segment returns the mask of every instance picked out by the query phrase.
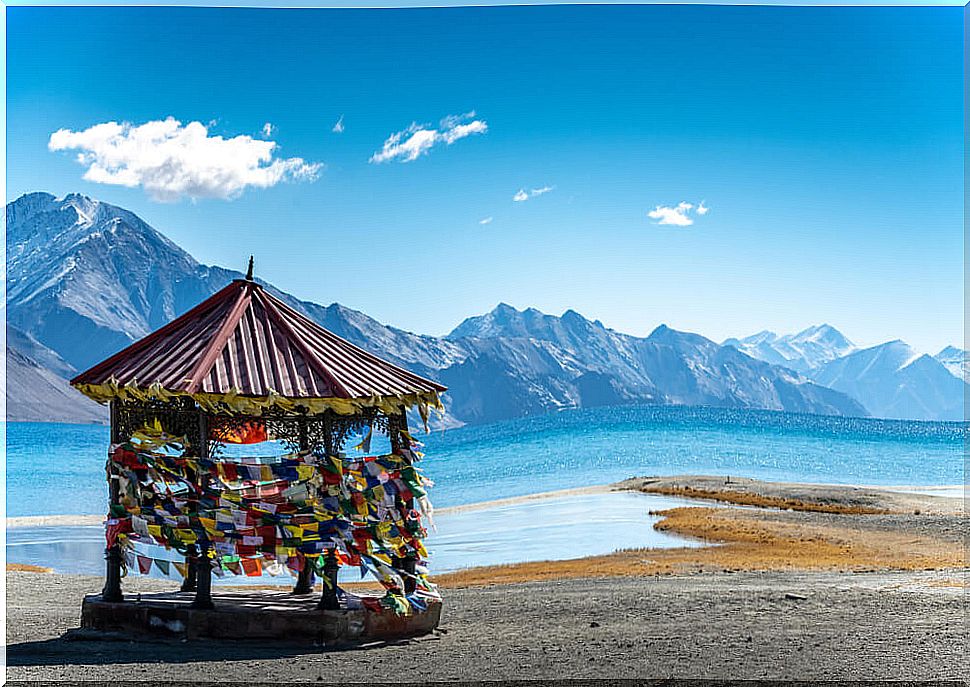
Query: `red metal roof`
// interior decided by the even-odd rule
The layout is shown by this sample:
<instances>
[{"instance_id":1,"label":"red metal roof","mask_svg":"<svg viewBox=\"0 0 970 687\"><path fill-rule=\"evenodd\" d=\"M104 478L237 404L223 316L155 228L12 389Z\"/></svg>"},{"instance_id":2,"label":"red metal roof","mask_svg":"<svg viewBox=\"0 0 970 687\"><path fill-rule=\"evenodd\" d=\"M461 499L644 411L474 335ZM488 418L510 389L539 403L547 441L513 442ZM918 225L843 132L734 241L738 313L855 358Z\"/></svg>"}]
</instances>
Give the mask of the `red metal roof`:
<instances>
[{"instance_id":1,"label":"red metal roof","mask_svg":"<svg viewBox=\"0 0 970 687\"><path fill-rule=\"evenodd\" d=\"M272 393L289 398L329 398L352 399L414 395L426 396L445 391L446 387L405 370L366 351L333 334L268 293L257 282L239 279L170 323L71 380L75 387L110 383L146 388L156 383L167 391L188 394L238 394L251 397L266 397Z\"/></svg>"}]
</instances>

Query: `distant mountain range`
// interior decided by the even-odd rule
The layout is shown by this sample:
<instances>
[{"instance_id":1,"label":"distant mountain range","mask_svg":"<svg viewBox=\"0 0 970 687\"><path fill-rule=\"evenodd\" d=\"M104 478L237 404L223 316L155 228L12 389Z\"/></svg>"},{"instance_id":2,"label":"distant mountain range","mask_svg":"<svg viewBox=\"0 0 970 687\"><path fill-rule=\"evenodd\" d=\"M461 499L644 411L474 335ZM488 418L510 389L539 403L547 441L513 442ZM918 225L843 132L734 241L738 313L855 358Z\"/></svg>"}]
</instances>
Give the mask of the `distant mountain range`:
<instances>
[{"instance_id":1,"label":"distant mountain range","mask_svg":"<svg viewBox=\"0 0 970 687\"><path fill-rule=\"evenodd\" d=\"M763 332L741 339L728 339L722 344L734 347L756 358L786 366L798 371L819 384L843 392L860 401L871 415L878 417L932 420L963 420L968 368L966 351L948 346L935 356L921 355L900 339L861 350L834 328L823 324L792 335L779 336L771 332Z\"/></svg>"},{"instance_id":2,"label":"distant mountain range","mask_svg":"<svg viewBox=\"0 0 970 687\"><path fill-rule=\"evenodd\" d=\"M866 365L859 356L875 349L858 350L835 329L824 325L787 337L766 333L718 344L704 337L659 326L646 338L619 333L570 310L559 317L501 304L488 314L468 318L445 337L423 336L383 325L366 315L335 303L327 306L301 301L264 283L282 299L337 334L392 361L447 384L445 424L482 423L578 407L624 404L685 404L858 416L867 414L924 419L962 419L966 353L949 347L936 359L925 356L903 361L902 354L875 356L876 364ZM8 345L7 411L9 420L105 421L107 412L70 389L65 379L166 323L242 274L201 264L130 211L76 194L59 199L47 193L31 193L7 205Z\"/></svg>"},{"instance_id":3,"label":"distant mountain range","mask_svg":"<svg viewBox=\"0 0 970 687\"><path fill-rule=\"evenodd\" d=\"M824 324L806 329L796 334L778 335L767 330L743 339L727 339L721 344L734 347L752 357L783 366L805 373L809 372L826 363L841 357L855 350L855 345L836 329Z\"/></svg>"},{"instance_id":4,"label":"distant mountain range","mask_svg":"<svg viewBox=\"0 0 970 687\"><path fill-rule=\"evenodd\" d=\"M938 361L949 371L955 376L967 382L970 382L970 356L966 350L959 349L953 346L947 346L933 357Z\"/></svg>"}]
</instances>

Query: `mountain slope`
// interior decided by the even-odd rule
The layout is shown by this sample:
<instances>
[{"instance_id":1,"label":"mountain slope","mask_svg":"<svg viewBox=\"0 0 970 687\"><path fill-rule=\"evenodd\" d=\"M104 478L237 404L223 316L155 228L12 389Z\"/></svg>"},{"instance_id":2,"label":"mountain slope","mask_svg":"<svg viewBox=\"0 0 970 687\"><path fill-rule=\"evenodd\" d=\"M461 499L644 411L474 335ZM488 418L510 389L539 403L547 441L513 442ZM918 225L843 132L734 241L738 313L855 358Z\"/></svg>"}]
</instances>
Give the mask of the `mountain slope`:
<instances>
[{"instance_id":1,"label":"mountain slope","mask_svg":"<svg viewBox=\"0 0 970 687\"><path fill-rule=\"evenodd\" d=\"M904 342L898 340L858 351L823 365L814 375L814 381L860 399L871 414L877 417L934 420L964 420L964 397L968 389L967 384L953 375L937 360L927 355L920 355Z\"/></svg>"},{"instance_id":2,"label":"mountain slope","mask_svg":"<svg viewBox=\"0 0 970 687\"><path fill-rule=\"evenodd\" d=\"M72 377L78 371L54 351L46 347L29 334L13 326L8 325L6 329L6 343L8 348L13 348L19 353L65 380Z\"/></svg>"},{"instance_id":3,"label":"mountain slope","mask_svg":"<svg viewBox=\"0 0 970 687\"><path fill-rule=\"evenodd\" d=\"M83 396L70 387L66 379L45 368L8 344L6 351L6 373L5 382L6 404L6 420L12 422L41 420L55 422L86 423L105 424L108 420L108 412L106 408Z\"/></svg>"},{"instance_id":4,"label":"mountain slope","mask_svg":"<svg viewBox=\"0 0 970 687\"><path fill-rule=\"evenodd\" d=\"M503 304L490 313L466 320L446 338L418 335L387 326L340 304L323 305L300 301L266 284L272 292L338 335L419 373L440 380L452 389L446 396L449 423L490 421L572 407L628 403L676 403L777 409L820 413L861 414L865 411L846 395L823 388L789 370L762 362L701 337L661 327L646 339L615 332L570 310L559 318L531 309L522 312ZM61 372L83 369L166 323L240 275L230 270L202 265L135 215L123 209L76 194L61 198L35 192L8 204L8 318L27 358Z\"/></svg>"}]
</instances>

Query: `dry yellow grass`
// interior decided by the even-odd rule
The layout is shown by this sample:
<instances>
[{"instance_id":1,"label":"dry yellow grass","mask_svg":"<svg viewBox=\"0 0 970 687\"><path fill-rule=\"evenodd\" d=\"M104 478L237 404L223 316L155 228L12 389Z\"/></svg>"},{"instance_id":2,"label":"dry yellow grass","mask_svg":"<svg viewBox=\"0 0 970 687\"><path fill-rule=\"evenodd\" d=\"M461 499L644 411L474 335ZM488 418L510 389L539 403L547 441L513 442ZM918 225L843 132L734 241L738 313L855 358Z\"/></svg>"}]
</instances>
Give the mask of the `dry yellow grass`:
<instances>
[{"instance_id":1,"label":"dry yellow grass","mask_svg":"<svg viewBox=\"0 0 970 687\"><path fill-rule=\"evenodd\" d=\"M658 529L721 544L702 548L648 549L626 550L606 555L573 560L535 562L464 570L435 577L441 587L480 586L528 581L591 577L640 576L712 571L778 570L831 570L860 571L886 569L905 570L925 570L966 566L966 553L960 544L916 536L906 532L875 532L854 527L848 519L843 526L796 524L759 517L759 512L710 508L683 507L661 512L665 519L656 525Z\"/></svg>"},{"instance_id":2,"label":"dry yellow grass","mask_svg":"<svg viewBox=\"0 0 970 687\"><path fill-rule=\"evenodd\" d=\"M11 563L6 563L6 570L9 571L39 573L51 573L53 569L45 567L27 564Z\"/></svg>"},{"instance_id":3,"label":"dry yellow grass","mask_svg":"<svg viewBox=\"0 0 970 687\"><path fill-rule=\"evenodd\" d=\"M639 489L644 492L672 496L711 500L741 505L802 511L851 515L872 514L886 514L893 511L865 506L817 502L724 489L707 489L688 486L658 485L654 486L648 485Z\"/></svg>"}]
</instances>

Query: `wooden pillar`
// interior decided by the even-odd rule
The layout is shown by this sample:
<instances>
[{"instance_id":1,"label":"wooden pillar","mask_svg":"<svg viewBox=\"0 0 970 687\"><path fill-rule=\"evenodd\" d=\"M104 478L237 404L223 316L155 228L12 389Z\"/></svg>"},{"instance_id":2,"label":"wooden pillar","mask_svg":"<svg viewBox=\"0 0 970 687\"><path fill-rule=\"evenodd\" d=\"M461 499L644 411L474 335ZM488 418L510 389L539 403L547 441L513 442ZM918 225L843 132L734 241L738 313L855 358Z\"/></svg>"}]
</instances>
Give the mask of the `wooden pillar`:
<instances>
[{"instance_id":1,"label":"wooden pillar","mask_svg":"<svg viewBox=\"0 0 970 687\"><path fill-rule=\"evenodd\" d=\"M339 567L335 548L331 548L326 552L323 570L323 579L321 599L317 607L322 610L336 610L340 608L339 599L337 593L337 582ZM324 416L324 447L328 456L336 456L343 447L335 445L333 427L331 421L331 411L327 410Z\"/></svg>"},{"instance_id":2,"label":"wooden pillar","mask_svg":"<svg viewBox=\"0 0 970 687\"><path fill-rule=\"evenodd\" d=\"M197 586L199 563L199 548L194 544L190 544L185 555L186 573L179 591L186 592L196 592ZM191 476L193 483L198 483L198 476L195 472L191 472ZM196 509L190 505L190 508Z\"/></svg>"},{"instance_id":3,"label":"wooden pillar","mask_svg":"<svg viewBox=\"0 0 970 687\"><path fill-rule=\"evenodd\" d=\"M121 585L122 555L120 546L117 542L111 546L106 546L105 551L106 570L105 581L101 596L103 601L119 602L124 600ZM120 486L117 473L111 464L110 456L106 473L108 479L109 493L109 508L120 504ZM119 442L118 401L112 400L110 404L110 439L113 444Z\"/></svg>"},{"instance_id":4,"label":"wooden pillar","mask_svg":"<svg viewBox=\"0 0 970 687\"><path fill-rule=\"evenodd\" d=\"M191 604L191 608L208 609L214 608L211 596L211 580L212 572L210 554L210 544L207 537L202 540L197 548L198 554L196 561L195 584L196 582L195 597ZM199 434L200 440L197 452L199 458L208 458L208 423L205 411L199 410ZM196 474L196 484L203 490L208 484L208 474Z\"/></svg>"},{"instance_id":5,"label":"wooden pillar","mask_svg":"<svg viewBox=\"0 0 970 687\"><path fill-rule=\"evenodd\" d=\"M187 552L185 556L186 570L186 575L179 590L183 592L196 592L197 586L199 563L199 548L194 544L190 544L187 548ZM192 472L192 482L198 482L198 475Z\"/></svg>"},{"instance_id":6,"label":"wooden pillar","mask_svg":"<svg viewBox=\"0 0 970 687\"><path fill-rule=\"evenodd\" d=\"M417 558L413 553L403 557L395 557L392 561L392 567L403 573L404 590L405 594L412 594L416 588L416 581L415 577ZM388 424L393 428L391 432L391 441L392 451L396 452L401 448L405 448L404 442L408 441L401 436L401 431L408 431L408 424L406 410L402 410L396 422ZM413 498L401 502L399 509L403 511L402 515L406 517L407 513L414 508ZM408 458L403 459L410 465L412 461ZM411 446L405 446L410 450Z\"/></svg>"},{"instance_id":7,"label":"wooden pillar","mask_svg":"<svg viewBox=\"0 0 970 687\"><path fill-rule=\"evenodd\" d=\"M211 561L209 556L210 550L210 545L208 541L203 541L199 548L199 554L197 564L196 592L195 597L190 606L197 609L210 609L214 608L211 596L211 578L212 574Z\"/></svg>"},{"instance_id":8,"label":"wooden pillar","mask_svg":"<svg viewBox=\"0 0 970 687\"><path fill-rule=\"evenodd\" d=\"M335 549L329 549L326 555L323 571L324 575L322 596L317 608L323 610L337 610L340 608L339 599L337 593L337 577L339 569L339 564L337 560Z\"/></svg>"},{"instance_id":9,"label":"wooden pillar","mask_svg":"<svg viewBox=\"0 0 970 687\"><path fill-rule=\"evenodd\" d=\"M303 559L303 565L299 572L296 584L291 592L295 595L304 595L312 593L314 584L314 573L312 567L304 555L298 554ZM310 446L307 423L306 419L301 419L298 424L299 432L299 448L300 452L309 450Z\"/></svg>"},{"instance_id":10,"label":"wooden pillar","mask_svg":"<svg viewBox=\"0 0 970 687\"><path fill-rule=\"evenodd\" d=\"M198 548L193 544L188 546L188 551L185 557L186 569L186 575L180 588L181 592L192 592L196 590L197 586L198 558Z\"/></svg>"}]
</instances>

